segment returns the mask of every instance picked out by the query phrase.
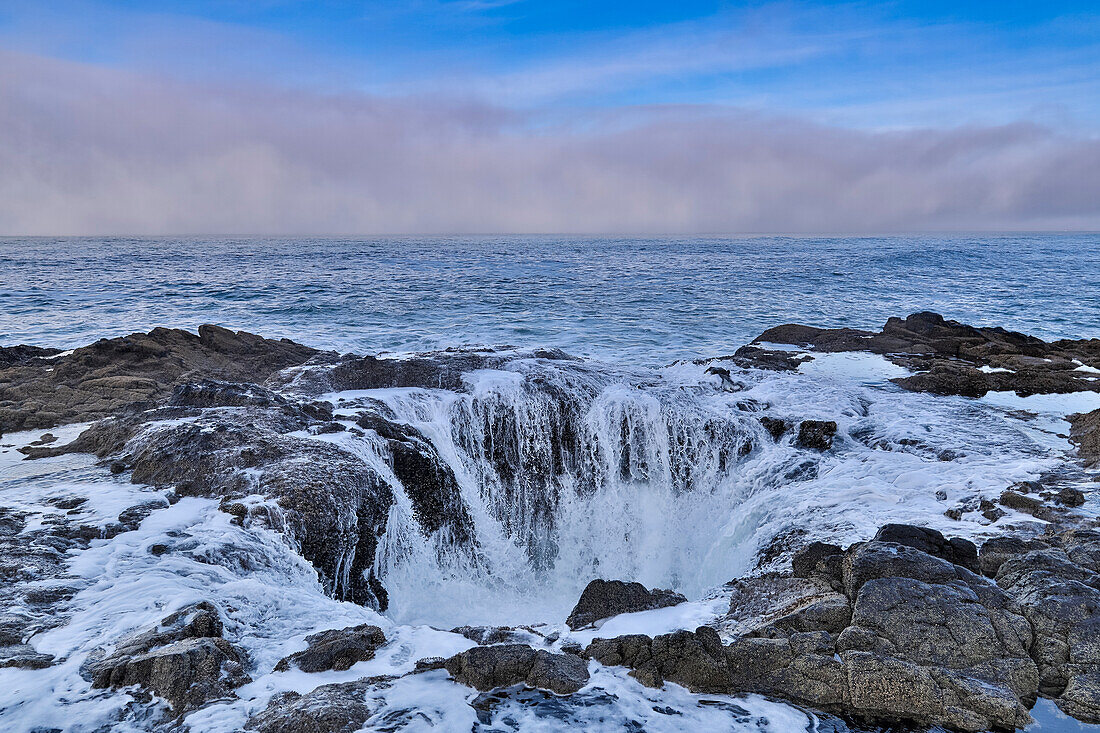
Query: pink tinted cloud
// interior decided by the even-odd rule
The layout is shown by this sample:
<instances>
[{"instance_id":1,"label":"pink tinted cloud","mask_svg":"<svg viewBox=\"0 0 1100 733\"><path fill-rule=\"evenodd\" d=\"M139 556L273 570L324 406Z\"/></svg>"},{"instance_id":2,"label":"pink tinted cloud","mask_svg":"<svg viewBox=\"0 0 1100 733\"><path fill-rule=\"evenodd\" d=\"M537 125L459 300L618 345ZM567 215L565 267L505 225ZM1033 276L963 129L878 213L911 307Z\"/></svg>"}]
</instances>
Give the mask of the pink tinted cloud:
<instances>
[{"instance_id":1,"label":"pink tinted cloud","mask_svg":"<svg viewBox=\"0 0 1100 733\"><path fill-rule=\"evenodd\" d=\"M521 117L490 105L433 98L389 98L191 84L0 51L0 234L590 232L847 232L960 229L1100 229L1100 139L1062 134L1026 122L1001 126L878 132L828 127L794 119L726 111L664 110L658 115L620 110L613 123L590 117L570 125L541 125L536 113Z\"/></svg>"}]
</instances>

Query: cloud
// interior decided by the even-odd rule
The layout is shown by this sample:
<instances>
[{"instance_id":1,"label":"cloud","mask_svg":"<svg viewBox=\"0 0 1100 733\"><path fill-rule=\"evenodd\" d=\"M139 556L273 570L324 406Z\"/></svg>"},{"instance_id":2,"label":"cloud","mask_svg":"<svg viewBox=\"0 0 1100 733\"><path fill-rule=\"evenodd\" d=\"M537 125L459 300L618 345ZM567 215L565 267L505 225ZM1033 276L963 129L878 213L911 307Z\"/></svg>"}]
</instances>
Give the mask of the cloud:
<instances>
[{"instance_id":1,"label":"cloud","mask_svg":"<svg viewBox=\"0 0 1100 733\"><path fill-rule=\"evenodd\" d=\"M581 232L849 232L964 229L1100 228L1100 139L1023 124L874 133L716 108L628 109L563 125L483 104L431 98L393 98L187 83L22 54L0 52L0 234L31 234Z\"/></svg>"}]
</instances>

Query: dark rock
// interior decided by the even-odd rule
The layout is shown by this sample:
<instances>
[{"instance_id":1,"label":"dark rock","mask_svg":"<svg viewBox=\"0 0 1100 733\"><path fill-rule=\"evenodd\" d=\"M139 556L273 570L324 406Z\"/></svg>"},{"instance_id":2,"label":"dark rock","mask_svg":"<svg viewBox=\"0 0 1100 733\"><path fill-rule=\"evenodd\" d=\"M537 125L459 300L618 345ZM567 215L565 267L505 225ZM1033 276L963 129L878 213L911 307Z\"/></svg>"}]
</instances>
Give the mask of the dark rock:
<instances>
[{"instance_id":1,"label":"dark rock","mask_svg":"<svg viewBox=\"0 0 1100 733\"><path fill-rule=\"evenodd\" d=\"M452 633L459 634L479 645L488 645L504 643L529 643L532 633L508 627L476 626L464 626L451 629Z\"/></svg>"},{"instance_id":2,"label":"dark rock","mask_svg":"<svg viewBox=\"0 0 1100 733\"><path fill-rule=\"evenodd\" d=\"M959 538L946 539L938 530L917 526L901 524L887 524L879 529L874 539L881 542L891 542L908 546L964 567L973 572L979 572L978 551L973 542Z\"/></svg>"},{"instance_id":3,"label":"dark rock","mask_svg":"<svg viewBox=\"0 0 1100 733\"><path fill-rule=\"evenodd\" d=\"M366 624L339 630L328 630L306 637L307 649L293 654L280 660L275 667L275 671L286 671L292 664L304 672L312 673L333 670L341 671L348 669L356 663L374 658L376 650L387 642L386 638L379 627Z\"/></svg>"},{"instance_id":4,"label":"dark rock","mask_svg":"<svg viewBox=\"0 0 1100 733\"><path fill-rule=\"evenodd\" d=\"M1087 413L1078 413L1068 416L1067 420L1071 423L1070 439L1077 447L1078 456L1088 465L1094 467L1100 464L1100 408Z\"/></svg>"},{"instance_id":5,"label":"dark rock","mask_svg":"<svg viewBox=\"0 0 1100 733\"><path fill-rule=\"evenodd\" d=\"M1055 495L1058 501L1064 505L1070 507L1077 507L1082 506L1085 502L1085 496L1083 492L1078 489L1070 487L1064 487Z\"/></svg>"},{"instance_id":6,"label":"dark rock","mask_svg":"<svg viewBox=\"0 0 1100 733\"><path fill-rule=\"evenodd\" d=\"M97 665L93 686L98 687L121 687L137 684L168 700L174 711L179 714L202 706L210 701L230 696L233 689L252 680L243 671L243 658L230 643L220 638L189 638L164 645L143 653L123 658L112 656L110 666L106 663Z\"/></svg>"},{"instance_id":7,"label":"dark rock","mask_svg":"<svg viewBox=\"0 0 1100 733\"><path fill-rule=\"evenodd\" d=\"M570 629L575 630L592 624L602 619L624 613L642 611L676 605L687 601L684 596L671 590L657 589L649 590L639 583L597 579L588 584L566 622Z\"/></svg>"},{"instance_id":8,"label":"dark rock","mask_svg":"<svg viewBox=\"0 0 1100 733\"><path fill-rule=\"evenodd\" d=\"M827 543L814 542L795 553L792 559L792 570L795 577L804 578L819 578L835 589L840 590L843 584L843 570L842 565L843 551L839 546Z\"/></svg>"},{"instance_id":9,"label":"dark rock","mask_svg":"<svg viewBox=\"0 0 1100 733\"><path fill-rule=\"evenodd\" d=\"M294 692L285 692L273 697L265 710L253 716L247 721L246 729L264 733L353 733L360 730L375 711L367 699L368 692L386 682L375 678L368 678L352 682L324 685L304 695Z\"/></svg>"},{"instance_id":10,"label":"dark rock","mask_svg":"<svg viewBox=\"0 0 1100 733\"><path fill-rule=\"evenodd\" d=\"M100 341L51 360L0 358L0 431L45 428L60 424L95 419L111 415L124 405L157 399L168 395L174 386L187 379L207 378L238 382L261 382L279 370L301 364L318 352L286 340L277 341L209 325L201 326L197 335L181 330L159 328L147 333Z\"/></svg>"},{"instance_id":11,"label":"dark rock","mask_svg":"<svg viewBox=\"0 0 1100 733\"><path fill-rule=\"evenodd\" d=\"M772 437L774 440L778 441L792 426L788 421L781 419L768 416L761 416L759 421Z\"/></svg>"},{"instance_id":12,"label":"dark rock","mask_svg":"<svg viewBox=\"0 0 1100 733\"><path fill-rule=\"evenodd\" d=\"M1018 511L1034 514L1043 507L1040 500L1009 490L1005 490L1000 497L1000 503L1005 506Z\"/></svg>"},{"instance_id":13,"label":"dark rock","mask_svg":"<svg viewBox=\"0 0 1100 733\"><path fill-rule=\"evenodd\" d=\"M0 668L11 667L27 669L41 669L51 666L54 660L52 655L37 652L30 644L15 644L8 646L0 646Z\"/></svg>"},{"instance_id":14,"label":"dark rock","mask_svg":"<svg viewBox=\"0 0 1100 733\"><path fill-rule=\"evenodd\" d=\"M1010 558L1040 549L1046 549L1050 546L1047 542L1037 539L1027 539L1010 536L1003 536L990 539L983 544L980 551L979 559L981 572L990 577L994 577L1003 563Z\"/></svg>"},{"instance_id":15,"label":"dark rock","mask_svg":"<svg viewBox=\"0 0 1100 733\"><path fill-rule=\"evenodd\" d=\"M558 694L570 694L587 684L589 676L584 660L572 654L555 654L520 644L500 644L489 646L478 646L460 653L446 660L445 667L455 680L480 691L509 686L523 682L529 686L547 689Z\"/></svg>"},{"instance_id":16,"label":"dark rock","mask_svg":"<svg viewBox=\"0 0 1100 733\"><path fill-rule=\"evenodd\" d=\"M798 436L796 442L799 446L816 451L828 451L832 446L832 442L837 430L837 425L835 421L804 420L800 423Z\"/></svg>"}]
</instances>

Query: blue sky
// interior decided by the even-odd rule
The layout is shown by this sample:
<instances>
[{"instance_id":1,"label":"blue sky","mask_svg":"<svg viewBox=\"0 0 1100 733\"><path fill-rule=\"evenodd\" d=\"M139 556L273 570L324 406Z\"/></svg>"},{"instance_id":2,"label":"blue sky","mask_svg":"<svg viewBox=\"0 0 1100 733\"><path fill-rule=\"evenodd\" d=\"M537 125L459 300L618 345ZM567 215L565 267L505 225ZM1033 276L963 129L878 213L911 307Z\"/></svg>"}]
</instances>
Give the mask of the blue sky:
<instances>
[{"instance_id":1,"label":"blue sky","mask_svg":"<svg viewBox=\"0 0 1100 733\"><path fill-rule=\"evenodd\" d=\"M268 84L394 96L423 94L474 98L507 107L568 115L578 111L661 105L701 105L804 114L824 122L867 127L894 127L1034 120L1053 125L1095 129L1100 123L1100 5L1083 2L732 3L694 0L675 2L581 2L577 0L413 0L406 2L195 1L15 2L0 2L0 41L5 47L65 59L192 78L260 80Z\"/></svg>"},{"instance_id":2,"label":"blue sky","mask_svg":"<svg viewBox=\"0 0 1100 733\"><path fill-rule=\"evenodd\" d=\"M295 0L0 0L0 193L12 192L0 209L0 232L239 230L303 231L632 230L851 229L1089 227L1100 223L1100 183L1091 167L1100 157L1100 7L1094 2L615 2L524 0L299 1ZM325 201L324 212L284 220L292 202ZM140 212L113 202L126 195L150 198ZM237 197L238 220L210 203ZM323 149L318 128L346 155ZM654 217L654 201L671 203Z\"/></svg>"}]
</instances>

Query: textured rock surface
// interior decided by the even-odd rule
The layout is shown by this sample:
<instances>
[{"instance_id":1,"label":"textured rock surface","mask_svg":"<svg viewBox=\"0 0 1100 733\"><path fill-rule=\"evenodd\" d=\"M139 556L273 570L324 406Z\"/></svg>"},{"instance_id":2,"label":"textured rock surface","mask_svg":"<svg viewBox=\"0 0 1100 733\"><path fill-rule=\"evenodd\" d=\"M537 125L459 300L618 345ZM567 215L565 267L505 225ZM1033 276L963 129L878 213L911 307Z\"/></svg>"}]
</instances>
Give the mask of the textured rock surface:
<instances>
[{"instance_id":1,"label":"textured rock surface","mask_svg":"<svg viewBox=\"0 0 1100 733\"><path fill-rule=\"evenodd\" d=\"M324 685L304 695L294 692L285 692L273 697L266 709L247 720L246 729L266 733L353 733L360 730L372 714L372 709L366 699L367 693L380 681L371 679L366 679L352 682Z\"/></svg>"},{"instance_id":2,"label":"textured rock surface","mask_svg":"<svg viewBox=\"0 0 1100 733\"><path fill-rule=\"evenodd\" d=\"M482 691L524 683L529 686L548 690L560 694L567 694L577 691L588 682L589 674L583 658L570 654L555 654L520 644L500 644L488 646L478 646L455 655L445 661L445 668L456 681Z\"/></svg>"},{"instance_id":3,"label":"textured rock surface","mask_svg":"<svg viewBox=\"0 0 1100 733\"><path fill-rule=\"evenodd\" d=\"M137 333L114 339L104 339L60 357L52 350L35 351L29 347L15 347L16 351L6 349L0 359L0 432L47 427L108 416L126 404L164 398L177 383L205 378L260 383L279 370L301 364L317 354L316 350L285 340L274 340L210 325L201 326L197 335L182 330L158 328L146 334Z\"/></svg>"},{"instance_id":4,"label":"textured rock surface","mask_svg":"<svg viewBox=\"0 0 1100 733\"><path fill-rule=\"evenodd\" d=\"M275 671L284 671L293 666L305 672L311 673L333 670L341 671L349 668L356 663L374 658L376 650L387 642L382 630L375 625L364 624L339 630L328 630L306 637L308 648L284 658L275 667Z\"/></svg>"},{"instance_id":5,"label":"textured rock surface","mask_svg":"<svg viewBox=\"0 0 1100 733\"><path fill-rule=\"evenodd\" d=\"M87 670L95 687L121 687L136 684L168 700L174 712L179 714L232 694L232 690L250 681L244 670L246 660L243 654L221 637L222 625L216 609L207 602L184 608L165 618L158 627L122 640L109 656L88 661Z\"/></svg>"},{"instance_id":6,"label":"textured rock surface","mask_svg":"<svg viewBox=\"0 0 1100 733\"><path fill-rule=\"evenodd\" d=\"M599 620L623 613L636 612L675 605L687 601L684 596L669 590L658 589L650 590L639 583L597 579L587 585L567 620L567 625L572 629L578 629L592 624Z\"/></svg>"},{"instance_id":7,"label":"textured rock surface","mask_svg":"<svg viewBox=\"0 0 1100 733\"><path fill-rule=\"evenodd\" d=\"M789 324L767 329L753 343L775 343L808 346L823 352L864 351L887 355L894 361L918 372L912 376L893 379L895 383L907 389L939 394L978 397L989 391L1014 391L1023 396L1040 393L1064 393L1080 391L1100 391L1100 383L1085 379L1089 375L1076 369L1081 364L1100 369L1100 339L1047 341L1001 328L979 328L944 319L937 313L919 312L904 318L890 318L879 333L848 328L825 329L795 324ZM980 370L982 366L1004 370L992 372Z\"/></svg>"}]
</instances>

